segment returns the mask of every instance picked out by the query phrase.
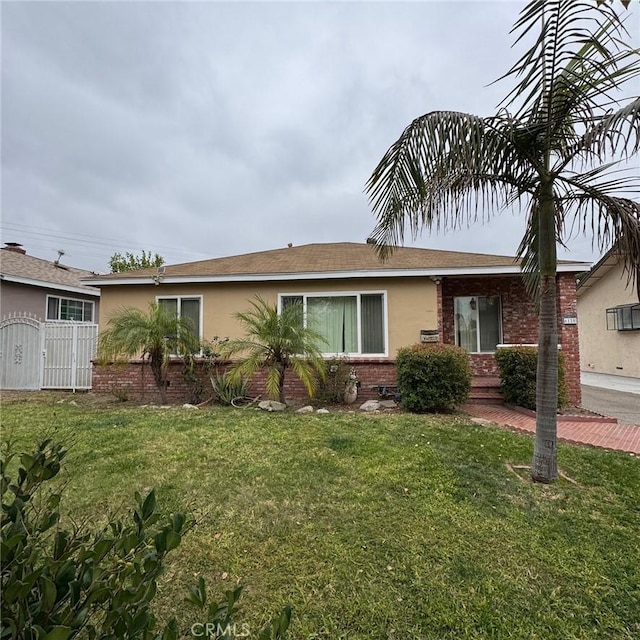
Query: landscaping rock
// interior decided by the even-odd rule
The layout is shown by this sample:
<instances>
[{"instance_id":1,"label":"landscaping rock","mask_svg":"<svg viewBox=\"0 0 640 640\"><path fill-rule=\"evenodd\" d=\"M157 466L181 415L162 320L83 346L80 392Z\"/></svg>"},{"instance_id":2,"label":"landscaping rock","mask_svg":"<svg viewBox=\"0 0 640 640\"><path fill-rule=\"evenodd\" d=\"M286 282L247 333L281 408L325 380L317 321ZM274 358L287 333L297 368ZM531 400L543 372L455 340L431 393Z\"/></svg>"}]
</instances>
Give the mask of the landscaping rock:
<instances>
[{"instance_id":1,"label":"landscaping rock","mask_svg":"<svg viewBox=\"0 0 640 640\"><path fill-rule=\"evenodd\" d=\"M285 404L276 401L269 400L265 401L261 401L257 406L262 410L271 412L276 411L283 411L287 408Z\"/></svg>"},{"instance_id":2,"label":"landscaping rock","mask_svg":"<svg viewBox=\"0 0 640 640\"><path fill-rule=\"evenodd\" d=\"M398 404L393 400L383 400L379 401L380 408L388 408L390 409L397 408Z\"/></svg>"},{"instance_id":3,"label":"landscaping rock","mask_svg":"<svg viewBox=\"0 0 640 640\"><path fill-rule=\"evenodd\" d=\"M314 410L312 406L311 405L307 405L300 408L295 412L298 413L312 413Z\"/></svg>"},{"instance_id":4,"label":"landscaping rock","mask_svg":"<svg viewBox=\"0 0 640 640\"><path fill-rule=\"evenodd\" d=\"M325 408L321 408L316 411L317 414L328 414L331 412Z\"/></svg>"},{"instance_id":5,"label":"landscaping rock","mask_svg":"<svg viewBox=\"0 0 640 640\"><path fill-rule=\"evenodd\" d=\"M183 410L184 409L197 409L199 408L195 405L188 403L186 403L182 405Z\"/></svg>"},{"instance_id":6,"label":"landscaping rock","mask_svg":"<svg viewBox=\"0 0 640 640\"><path fill-rule=\"evenodd\" d=\"M381 405L380 401L376 400L368 400L361 405L359 410L369 412L379 410Z\"/></svg>"}]
</instances>

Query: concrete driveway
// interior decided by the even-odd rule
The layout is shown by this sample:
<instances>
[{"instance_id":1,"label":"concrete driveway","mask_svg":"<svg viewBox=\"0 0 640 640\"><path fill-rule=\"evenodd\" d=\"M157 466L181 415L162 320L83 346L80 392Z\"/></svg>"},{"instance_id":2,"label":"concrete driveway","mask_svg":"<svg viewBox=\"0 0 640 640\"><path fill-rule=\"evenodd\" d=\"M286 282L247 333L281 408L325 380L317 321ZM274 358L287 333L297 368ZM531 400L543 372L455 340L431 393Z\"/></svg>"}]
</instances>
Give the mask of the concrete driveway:
<instances>
[{"instance_id":1,"label":"concrete driveway","mask_svg":"<svg viewBox=\"0 0 640 640\"><path fill-rule=\"evenodd\" d=\"M620 424L625 424L640 425L640 395L632 393L623 392L605 388L582 385L582 406L586 409L593 411L602 415L617 418Z\"/></svg>"}]
</instances>

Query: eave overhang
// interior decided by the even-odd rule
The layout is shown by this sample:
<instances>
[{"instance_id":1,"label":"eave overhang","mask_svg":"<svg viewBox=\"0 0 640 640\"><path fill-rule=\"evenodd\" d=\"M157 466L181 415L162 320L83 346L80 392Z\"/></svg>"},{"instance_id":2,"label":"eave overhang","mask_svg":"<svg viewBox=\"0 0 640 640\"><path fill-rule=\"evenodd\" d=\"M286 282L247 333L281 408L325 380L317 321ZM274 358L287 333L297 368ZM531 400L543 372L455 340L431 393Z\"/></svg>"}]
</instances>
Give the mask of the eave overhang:
<instances>
[{"instance_id":1,"label":"eave overhang","mask_svg":"<svg viewBox=\"0 0 640 640\"><path fill-rule=\"evenodd\" d=\"M452 268L406 269L391 269L313 272L207 275L146 275L142 277L129 277L100 279L96 278L83 280L95 287L109 286L166 284L200 284L223 283L266 282L355 279L362 278L389 278L422 277L439 278L450 277L503 276L518 275L522 273L519 265L500 266ZM589 269L590 264L585 262L558 264L557 273L579 273Z\"/></svg>"},{"instance_id":2,"label":"eave overhang","mask_svg":"<svg viewBox=\"0 0 640 640\"><path fill-rule=\"evenodd\" d=\"M13 283L66 292L86 295L96 297L100 297L100 290L95 286L76 286L45 281L7 274L0 274L0 280Z\"/></svg>"}]
</instances>

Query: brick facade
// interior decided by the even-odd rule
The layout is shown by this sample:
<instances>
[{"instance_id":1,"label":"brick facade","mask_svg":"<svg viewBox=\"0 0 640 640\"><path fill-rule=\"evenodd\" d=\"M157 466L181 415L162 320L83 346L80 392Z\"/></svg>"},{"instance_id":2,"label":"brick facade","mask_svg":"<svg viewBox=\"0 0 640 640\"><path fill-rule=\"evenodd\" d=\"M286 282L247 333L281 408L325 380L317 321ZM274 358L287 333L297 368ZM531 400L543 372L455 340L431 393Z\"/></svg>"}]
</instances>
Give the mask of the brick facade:
<instances>
[{"instance_id":1,"label":"brick facade","mask_svg":"<svg viewBox=\"0 0 640 640\"><path fill-rule=\"evenodd\" d=\"M502 339L504 344L537 344L538 322L535 304L528 295L519 276L500 276L502 277L449 278L442 281L442 309L443 341L450 344L455 344L454 321L454 298L460 296L500 296L502 311ZM563 325L563 318L567 316L577 316L576 282L575 274L565 273L557 276L558 340L564 353L570 404L579 405L581 400L579 358L578 325ZM473 375L481 376L498 376L495 360L492 354L470 354Z\"/></svg>"},{"instance_id":2,"label":"brick facade","mask_svg":"<svg viewBox=\"0 0 640 640\"><path fill-rule=\"evenodd\" d=\"M503 342L509 344L537 344L538 325L535 305L527 295L520 276L493 276L473 278L445 278L438 285L438 328L442 342L454 344L454 296L500 296L502 309ZM581 399L580 384L578 325L563 324L563 317L577 315L575 274L559 274L558 279L558 316L559 338L565 358L570 403L578 405ZM129 397L148 402L160 402L150 368L138 360L125 365L94 365L93 391L99 393L113 393L126 392ZM349 362L355 368L360 385L358 400L378 398L377 385L394 385L396 378L395 361L385 359L358 359ZM175 362L169 365L167 396L170 402L183 402L190 400L189 387L183 375L183 363ZM470 354L473 374L477 376L498 376L493 354ZM288 372L286 380L286 397L301 399L306 397L306 391L293 372ZM260 372L250 383L249 394L266 396L264 389L264 373ZM201 379L205 399L210 396L209 371L199 367L198 374ZM222 371L229 365L220 365L217 370Z\"/></svg>"},{"instance_id":3,"label":"brick facade","mask_svg":"<svg viewBox=\"0 0 640 640\"><path fill-rule=\"evenodd\" d=\"M558 338L561 345L565 360L566 378L568 389L569 402L574 405L579 405L581 401L580 370L579 329L577 324L564 324L564 318L577 318L577 310L576 281L575 274L560 274L557 280L558 314Z\"/></svg>"}]
</instances>

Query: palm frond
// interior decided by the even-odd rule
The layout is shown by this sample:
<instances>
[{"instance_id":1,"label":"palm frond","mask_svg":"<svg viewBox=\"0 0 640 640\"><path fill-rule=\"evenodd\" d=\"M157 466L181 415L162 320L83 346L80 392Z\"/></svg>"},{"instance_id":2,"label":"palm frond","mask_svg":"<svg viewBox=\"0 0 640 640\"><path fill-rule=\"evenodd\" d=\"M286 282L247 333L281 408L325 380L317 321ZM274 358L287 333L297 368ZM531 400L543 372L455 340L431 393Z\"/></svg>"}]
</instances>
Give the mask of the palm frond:
<instances>
[{"instance_id":1,"label":"palm frond","mask_svg":"<svg viewBox=\"0 0 640 640\"><path fill-rule=\"evenodd\" d=\"M221 354L225 357L240 356L240 360L230 369L231 380L248 379L264 366L266 373L265 386L270 397L279 397L281 374L291 366L308 389L314 389L314 375L323 375L324 363L319 346L326 341L322 335L310 328L304 326L303 308L301 304L288 305L278 314L278 308L257 295L250 303L250 311L235 313L236 317L245 330L246 338L230 340L221 346Z\"/></svg>"},{"instance_id":2,"label":"palm frond","mask_svg":"<svg viewBox=\"0 0 640 640\"><path fill-rule=\"evenodd\" d=\"M250 351L237 363L229 369L228 374L230 381L234 383L238 383L242 380L250 380L261 368L265 362L263 355L264 351Z\"/></svg>"},{"instance_id":3,"label":"palm frond","mask_svg":"<svg viewBox=\"0 0 640 640\"><path fill-rule=\"evenodd\" d=\"M273 399L278 398L280 389L280 378L281 372L277 366L268 366L266 371L265 388L269 397Z\"/></svg>"},{"instance_id":4,"label":"palm frond","mask_svg":"<svg viewBox=\"0 0 640 640\"><path fill-rule=\"evenodd\" d=\"M589 105L597 97L614 88L616 84L611 76L617 72L626 73L621 66L629 51L620 36L627 33L624 23L612 5L603 3L598 9L590 0L533 0L523 9L511 32L517 35L514 44L518 44L531 32L539 30L535 41L501 79L516 77L519 81L501 104L515 107L519 119L543 121L549 128L561 120L558 110L566 110L565 92L568 87L580 87L580 97L574 104Z\"/></svg>"},{"instance_id":5,"label":"palm frond","mask_svg":"<svg viewBox=\"0 0 640 640\"><path fill-rule=\"evenodd\" d=\"M528 295L533 299L537 297L539 289L540 278L539 259L539 253L538 249L539 245L539 228L538 219L539 211L536 200L532 200L531 207L527 219L527 223L524 235L520 243L516 252L516 256L520 259L520 263L523 281Z\"/></svg>"},{"instance_id":6,"label":"palm frond","mask_svg":"<svg viewBox=\"0 0 640 640\"><path fill-rule=\"evenodd\" d=\"M626 158L640 151L640 97L637 97L624 106L614 111L607 112L597 120L583 135L576 146L576 152L581 152L601 159L610 153L614 157L622 155Z\"/></svg>"},{"instance_id":7,"label":"palm frond","mask_svg":"<svg viewBox=\"0 0 640 640\"><path fill-rule=\"evenodd\" d=\"M293 358L291 364L292 368L296 375L303 384L310 397L314 397L318 384L318 379L324 379L326 376L326 370L324 361L316 362L312 362L307 359L301 358Z\"/></svg>"},{"instance_id":8,"label":"palm frond","mask_svg":"<svg viewBox=\"0 0 640 640\"><path fill-rule=\"evenodd\" d=\"M565 177L559 182L567 184L567 193L562 197L567 217L572 216L575 225L584 233L590 232L601 254L615 246L622 259L629 284L634 284L640 296L640 202L614 195L619 192L619 180L613 180L594 182L592 178L594 171L585 174Z\"/></svg>"},{"instance_id":9,"label":"palm frond","mask_svg":"<svg viewBox=\"0 0 640 640\"><path fill-rule=\"evenodd\" d=\"M524 285L528 295L537 303L539 302L541 276L540 259L540 210L538 198L532 198L530 205L525 232L516 252L516 257L520 259L521 272ZM563 235L563 227L565 214L563 204L560 198L556 194L555 203L554 221L555 231L555 243L564 246Z\"/></svg>"},{"instance_id":10,"label":"palm frond","mask_svg":"<svg viewBox=\"0 0 640 640\"><path fill-rule=\"evenodd\" d=\"M164 402L165 392L163 387L165 370L171 355L182 355L188 360L192 355L200 350L201 343L199 337L193 332L193 325L189 319L179 317L156 303L150 303L148 313L133 307L119 309L107 323L108 329L100 335L98 345L98 359L104 362L137 356L144 358L148 357L155 381Z\"/></svg>"},{"instance_id":11,"label":"palm frond","mask_svg":"<svg viewBox=\"0 0 640 640\"><path fill-rule=\"evenodd\" d=\"M371 236L376 242L378 253L384 257L392 248L403 242L405 223L415 237L421 228L455 229L464 222L487 218L495 208L501 208L506 201L511 201L527 190L535 158L526 155L526 146L517 143L518 135L508 114L503 113L489 119L457 112L435 111L414 120L387 152L370 177L365 188L373 210L377 217L377 224Z\"/></svg>"}]
</instances>

